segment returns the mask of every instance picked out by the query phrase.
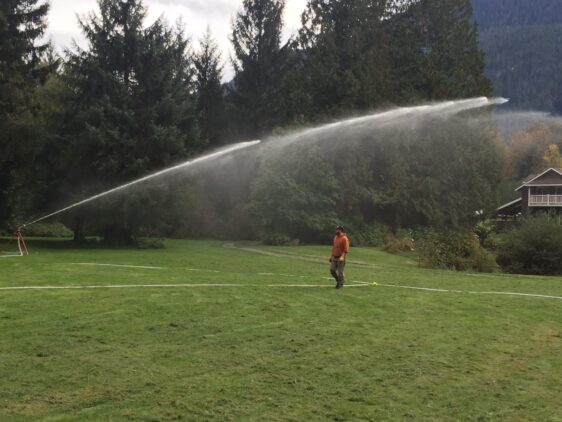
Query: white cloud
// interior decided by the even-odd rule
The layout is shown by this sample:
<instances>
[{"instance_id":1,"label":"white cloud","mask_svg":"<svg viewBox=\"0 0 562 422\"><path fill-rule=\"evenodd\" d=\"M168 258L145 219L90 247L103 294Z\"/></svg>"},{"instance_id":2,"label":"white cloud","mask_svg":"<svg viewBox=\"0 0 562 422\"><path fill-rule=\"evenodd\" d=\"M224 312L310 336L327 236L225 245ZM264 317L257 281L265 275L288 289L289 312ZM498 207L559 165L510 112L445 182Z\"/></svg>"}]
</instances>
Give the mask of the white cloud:
<instances>
[{"instance_id":1,"label":"white cloud","mask_svg":"<svg viewBox=\"0 0 562 422\"><path fill-rule=\"evenodd\" d=\"M233 72L230 62L231 48L229 38L232 20L242 5L242 0L144 0L148 10L148 23L151 23L162 15L172 24L181 18L185 26L187 33L191 38L195 47L201 36L209 25L220 47L225 65L225 79L231 78ZM50 0L51 8L48 19L49 23L47 37L51 38L59 50L71 47L73 39L81 46L85 46L85 41L79 29L77 21L77 15L84 15L89 12L97 9L96 0ZM284 39L288 39L291 35L296 33L300 25L300 17L306 5L306 0L286 0L285 17Z\"/></svg>"},{"instance_id":2,"label":"white cloud","mask_svg":"<svg viewBox=\"0 0 562 422\"><path fill-rule=\"evenodd\" d=\"M161 5L166 7L175 6L180 6L190 10L192 12L197 15L204 16L211 18L219 18L225 14L235 12L238 8L241 2L228 0L214 0L210 1L206 0L152 0L149 2L152 6L157 5Z\"/></svg>"}]
</instances>

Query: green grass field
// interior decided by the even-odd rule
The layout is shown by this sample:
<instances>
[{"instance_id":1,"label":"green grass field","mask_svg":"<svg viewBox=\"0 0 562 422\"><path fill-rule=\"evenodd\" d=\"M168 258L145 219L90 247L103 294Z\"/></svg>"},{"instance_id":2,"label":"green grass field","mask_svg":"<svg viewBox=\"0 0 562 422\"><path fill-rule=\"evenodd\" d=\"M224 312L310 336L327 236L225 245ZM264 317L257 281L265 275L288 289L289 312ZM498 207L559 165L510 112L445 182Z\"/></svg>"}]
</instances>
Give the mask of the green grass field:
<instances>
[{"instance_id":1,"label":"green grass field","mask_svg":"<svg viewBox=\"0 0 562 422\"><path fill-rule=\"evenodd\" d=\"M498 294L489 292L523 293L562 297L562 278L472 274L419 269L415 257L388 255L376 249L352 248L346 272L348 280L380 284L376 286L349 282L344 290L336 290L327 278L329 247L280 248L207 241L168 241L166 250L67 249L64 242L31 243L30 257L0 259L0 421L25 420L70 421L82 420L295 421L426 420L439 421L470 420L562 421L562 299ZM13 287L91 287L83 289L5 289ZM159 268L140 268L84 264L109 264ZM416 290L397 286L430 288L448 291Z\"/></svg>"}]
</instances>

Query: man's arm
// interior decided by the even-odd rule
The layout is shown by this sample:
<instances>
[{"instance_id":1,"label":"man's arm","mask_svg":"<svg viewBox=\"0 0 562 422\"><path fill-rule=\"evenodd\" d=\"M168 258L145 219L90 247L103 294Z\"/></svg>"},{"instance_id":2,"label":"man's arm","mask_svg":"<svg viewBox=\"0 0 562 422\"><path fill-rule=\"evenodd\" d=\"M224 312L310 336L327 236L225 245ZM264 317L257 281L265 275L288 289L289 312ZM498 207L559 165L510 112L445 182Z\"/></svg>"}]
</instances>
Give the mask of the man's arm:
<instances>
[{"instance_id":1,"label":"man's arm","mask_svg":"<svg viewBox=\"0 0 562 422\"><path fill-rule=\"evenodd\" d=\"M344 245L341 257L340 256L340 261L344 261L349 250L349 240L346 235L346 237L344 237L343 242Z\"/></svg>"}]
</instances>

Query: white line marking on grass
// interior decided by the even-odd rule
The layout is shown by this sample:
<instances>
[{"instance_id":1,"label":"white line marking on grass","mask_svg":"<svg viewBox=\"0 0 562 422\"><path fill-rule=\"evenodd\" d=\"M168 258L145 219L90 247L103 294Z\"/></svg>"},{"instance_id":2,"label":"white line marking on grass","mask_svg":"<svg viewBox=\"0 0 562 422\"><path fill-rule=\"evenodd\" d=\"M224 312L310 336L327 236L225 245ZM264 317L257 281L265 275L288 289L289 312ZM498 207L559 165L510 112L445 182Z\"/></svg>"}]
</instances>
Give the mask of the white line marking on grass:
<instances>
[{"instance_id":1,"label":"white line marking on grass","mask_svg":"<svg viewBox=\"0 0 562 422\"><path fill-rule=\"evenodd\" d=\"M167 267L141 266L139 266L120 264L94 263L70 263L69 265L94 266L114 267L121 268L146 269L170 269ZM262 272L256 273L257 275L270 276L307 279L316 278L312 276L300 275L281 273L277 273ZM180 268L181 270L195 272L221 273L225 273L217 270L208 269L192 268ZM322 279L330 280L334 279L331 277L322 277Z\"/></svg>"},{"instance_id":2,"label":"white line marking on grass","mask_svg":"<svg viewBox=\"0 0 562 422\"><path fill-rule=\"evenodd\" d=\"M305 260L311 260L305 258L315 258L315 262L319 262L324 259L319 256L293 254L285 251L280 253L276 253L264 250L255 249L255 248L240 247L230 243L222 246L229 248L262 254L272 256L286 258L291 258ZM392 285L380 285L386 287L406 288L421 290L441 292L468 293L463 291L457 290L435 289L419 287ZM463 275L475 277L506 277L508 275L498 274L486 274L464 273ZM364 266L377 269L382 269L384 267L358 261L349 261L350 263L354 263L359 267ZM528 294L514 294L523 296L527 295L531 297L538 297L560 299L560 297L555 296ZM493 292L489 294L510 294L510 292ZM524 278L529 276L523 275L509 275L509 276ZM260 275L276 275L281 276L281 274L265 273L260 273ZM329 277L323 277L323 279L332 279ZM486 293L484 292L473 292L476 293ZM409 263L414 263L413 261L409 261Z\"/></svg>"},{"instance_id":3,"label":"white line marking on grass","mask_svg":"<svg viewBox=\"0 0 562 422\"><path fill-rule=\"evenodd\" d=\"M71 263L67 265L95 266L114 267L126 268L143 269L165 269L165 267L143 266L126 265L120 264L114 264L94 263Z\"/></svg>"},{"instance_id":4,"label":"white line marking on grass","mask_svg":"<svg viewBox=\"0 0 562 422\"><path fill-rule=\"evenodd\" d=\"M562 300L562 297L556 296L537 294L522 293L512 292L477 292L469 291L466 293L475 294L496 295L518 296L529 297L543 298L554 299Z\"/></svg>"},{"instance_id":5,"label":"white line marking on grass","mask_svg":"<svg viewBox=\"0 0 562 422\"><path fill-rule=\"evenodd\" d=\"M276 276L284 277L297 278L312 278L311 276L297 275L290 274L276 273L257 273L257 275Z\"/></svg>"},{"instance_id":6,"label":"white line marking on grass","mask_svg":"<svg viewBox=\"0 0 562 422\"><path fill-rule=\"evenodd\" d=\"M141 288L160 288L203 287L257 287L286 288L333 288L333 285L321 284L270 284L266 285L260 284L153 284L149 285L118 285L96 286L32 286L0 287L0 290L33 290L56 289L94 289ZM434 288L369 282L358 280L350 280L350 283L356 284L347 284L346 287L361 287L376 286L415 290L440 293L450 293L473 294L491 295L514 296L536 298L562 300L560 296L527 293L492 291L486 292L445 289ZM73 263L69 265L83 265L147 269L166 269L166 267L138 266L115 264L90 263ZM256 275L305 278L313 278L312 276L308 276L288 274L270 273L263 272ZM196 271L218 273L222 273L221 271L204 269L188 268L183 269L187 271ZM333 280L333 277L320 277L326 280Z\"/></svg>"},{"instance_id":7,"label":"white line marking on grass","mask_svg":"<svg viewBox=\"0 0 562 422\"><path fill-rule=\"evenodd\" d=\"M69 286L25 286L5 287L1 287L0 290L70 290L77 289L75 290L86 289L115 289L138 288L174 288L197 287L244 287L247 285L237 284L147 284L145 285L135 284L129 285L91 285L79 286L75 285Z\"/></svg>"},{"instance_id":8,"label":"white line marking on grass","mask_svg":"<svg viewBox=\"0 0 562 422\"><path fill-rule=\"evenodd\" d=\"M216 270L203 269L191 268L184 268L185 271L203 272L216 273L220 273L220 271Z\"/></svg>"},{"instance_id":9,"label":"white line marking on grass","mask_svg":"<svg viewBox=\"0 0 562 422\"><path fill-rule=\"evenodd\" d=\"M364 281L355 280L351 280L350 282L355 283L362 285L373 285L373 283L369 283Z\"/></svg>"},{"instance_id":10,"label":"white line marking on grass","mask_svg":"<svg viewBox=\"0 0 562 422\"><path fill-rule=\"evenodd\" d=\"M334 288L334 286L321 284L316 285L304 284L269 284L271 285L267 285L267 287L276 288Z\"/></svg>"},{"instance_id":11,"label":"white line marking on grass","mask_svg":"<svg viewBox=\"0 0 562 422\"><path fill-rule=\"evenodd\" d=\"M376 285L380 286L385 287L399 288L406 289L418 290L436 292L450 292L450 290L443 289L429 288L419 287L407 286L391 284L383 284L379 283Z\"/></svg>"},{"instance_id":12,"label":"white line marking on grass","mask_svg":"<svg viewBox=\"0 0 562 422\"><path fill-rule=\"evenodd\" d=\"M473 291L453 290L430 288L410 286L391 284L377 283L376 286L396 288L417 290L433 292L454 293L480 294L491 295L516 296L526 297L541 298L562 300L562 297L556 296L537 294L526 293L508 292L495 291L485 292Z\"/></svg>"},{"instance_id":13,"label":"white line marking on grass","mask_svg":"<svg viewBox=\"0 0 562 422\"><path fill-rule=\"evenodd\" d=\"M0 287L0 291L33 290L75 290L98 289L119 289L142 288L219 288L261 287L276 288L333 288L333 285L321 284L242 284L212 283L195 283L191 284L135 284L115 285L55 286L22 286ZM345 288L377 286L443 293L462 293L527 297L562 300L561 296L511 292L484 292L472 291L452 290L420 287L378 283L374 284L360 281L350 281L358 284L348 284Z\"/></svg>"},{"instance_id":14,"label":"white line marking on grass","mask_svg":"<svg viewBox=\"0 0 562 422\"><path fill-rule=\"evenodd\" d=\"M302 287L307 288L305 287L328 288L334 288L334 285L318 284L270 284L272 285L267 285L267 287L293 287L298 288ZM345 288L356 287L368 287L369 285L358 284L356 285L346 285Z\"/></svg>"},{"instance_id":15,"label":"white line marking on grass","mask_svg":"<svg viewBox=\"0 0 562 422\"><path fill-rule=\"evenodd\" d=\"M206 284L198 283L192 284L142 284L120 285L88 285L80 286L76 285L68 286L22 286L0 287L0 291L29 290L75 290L98 289L116 289L139 288L205 288L209 287L213 288L218 287L257 287L280 288L334 288L330 285L320 284L270 284L266 285L260 284L216 284L208 283ZM367 285L352 285L346 287L367 287Z\"/></svg>"},{"instance_id":16,"label":"white line marking on grass","mask_svg":"<svg viewBox=\"0 0 562 422\"><path fill-rule=\"evenodd\" d=\"M168 267L144 266L142 266L119 264L95 263L71 263L67 265L95 266L113 267L122 268L145 269L154 269L158 270L169 269ZM220 273L220 271L207 269L189 268L182 268L182 270L187 271L199 272Z\"/></svg>"}]
</instances>

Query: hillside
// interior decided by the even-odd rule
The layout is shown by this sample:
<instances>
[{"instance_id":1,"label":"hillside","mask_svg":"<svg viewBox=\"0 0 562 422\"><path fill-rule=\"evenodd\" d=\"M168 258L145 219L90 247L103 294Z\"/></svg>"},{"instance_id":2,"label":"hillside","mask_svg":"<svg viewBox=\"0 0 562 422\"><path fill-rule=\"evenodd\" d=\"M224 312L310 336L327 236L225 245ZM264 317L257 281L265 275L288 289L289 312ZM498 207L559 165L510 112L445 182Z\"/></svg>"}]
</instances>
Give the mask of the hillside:
<instances>
[{"instance_id":1,"label":"hillside","mask_svg":"<svg viewBox=\"0 0 562 422\"><path fill-rule=\"evenodd\" d=\"M495 89L495 95L511 98L510 107L520 109L533 109L547 111L558 114L562 113L562 46L562 3L558 0L473 0L475 19L481 28L480 39L481 45L486 53L486 74L493 82Z\"/></svg>"},{"instance_id":2,"label":"hillside","mask_svg":"<svg viewBox=\"0 0 562 422\"><path fill-rule=\"evenodd\" d=\"M483 31L493 28L508 26L525 26L544 25L562 23L562 2L559 0L472 0L474 8L474 16Z\"/></svg>"},{"instance_id":3,"label":"hillside","mask_svg":"<svg viewBox=\"0 0 562 422\"><path fill-rule=\"evenodd\" d=\"M562 113L562 24L552 25L507 27L495 28L481 33L481 44L486 52L487 76L493 81L496 95L507 97L511 99L511 106L521 109L536 109Z\"/></svg>"}]
</instances>

